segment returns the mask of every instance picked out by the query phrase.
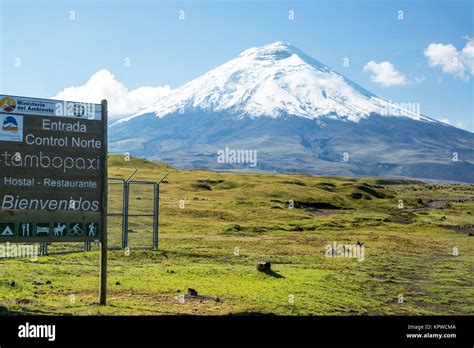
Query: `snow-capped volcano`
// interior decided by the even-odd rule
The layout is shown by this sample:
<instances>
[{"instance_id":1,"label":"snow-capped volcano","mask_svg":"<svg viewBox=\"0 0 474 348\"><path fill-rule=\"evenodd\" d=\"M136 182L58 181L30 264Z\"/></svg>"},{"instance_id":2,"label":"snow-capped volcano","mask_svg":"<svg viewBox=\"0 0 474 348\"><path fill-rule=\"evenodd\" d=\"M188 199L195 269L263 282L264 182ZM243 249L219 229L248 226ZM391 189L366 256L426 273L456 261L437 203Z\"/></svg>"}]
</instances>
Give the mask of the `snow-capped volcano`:
<instances>
[{"instance_id":1,"label":"snow-capped volcano","mask_svg":"<svg viewBox=\"0 0 474 348\"><path fill-rule=\"evenodd\" d=\"M311 119L326 116L357 122L373 113L381 115L387 114L400 115L419 120L435 121L400 107L374 95L290 44L279 41L268 45L247 49L237 57L178 88L139 113L141 114L154 112L159 118L177 112L187 113L198 110L208 112L223 112L241 117L248 116L254 117L263 116L275 117L286 115L305 117ZM134 115L123 122L138 115Z\"/></svg>"},{"instance_id":2,"label":"snow-capped volcano","mask_svg":"<svg viewBox=\"0 0 474 348\"><path fill-rule=\"evenodd\" d=\"M474 182L474 135L411 111L403 104L395 104L376 96L293 46L282 41L264 46L245 50L239 56L174 90L137 114L117 122L110 127L110 149L115 152L124 152L168 163L181 168L201 168L221 170L254 170L354 176L397 176ZM249 150L258 155L258 162L250 168L244 163L221 161L217 155L224 150Z\"/></svg>"}]
</instances>

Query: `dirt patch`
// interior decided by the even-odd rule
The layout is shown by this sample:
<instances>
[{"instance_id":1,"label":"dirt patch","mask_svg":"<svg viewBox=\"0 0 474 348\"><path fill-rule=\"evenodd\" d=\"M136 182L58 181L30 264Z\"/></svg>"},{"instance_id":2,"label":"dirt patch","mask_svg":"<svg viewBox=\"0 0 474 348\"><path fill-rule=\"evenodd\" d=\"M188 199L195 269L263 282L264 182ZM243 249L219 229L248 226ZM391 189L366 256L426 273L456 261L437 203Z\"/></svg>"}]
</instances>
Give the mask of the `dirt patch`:
<instances>
[{"instance_id":1,"label":"dirt patch","mask_svg":"<svg viewBox=\"0 0 474 348\"><path fill-rule=\"evenodd\" d=\"M451 226L437 225L440 227L454 231L464 233L469 235L470 236L474 236L474 224L467 224L465 225Z\"/></svg>"},{"instance_id":2,"label":"dirt patch","mask_svg":"<svg viewBox=\"0 0 474 348\"><path fill-rule=\"evenodd\" d=\"M428 208L433 209L446 208L449 203L449 201L433 201L428 204Z\"/></svg>"},{"instance_id":3,"label":"dirt patch","mask_svg":"<svg viewBox=\"0 0 474 348\"><path fill-rule=\"evenodd\" d=\"M423 184L423 182L421 181L411 180L391 179L379 179L375 181L376 184L381 185L386 185L384 186L393 185L406 185L419 184Z\"/></svg>"},{"instance_id":4,"label":"dirt patch","mask_svg":"<svg viewBox=\"0 0 474 348\"><path fill-rule=\"evenodd\" d=\"M249 232L260 233L267 232L268 230L268 228L261 226L241 226L237 224L235 224L225 229L224 232L235 232L233 233L240 232Z\"/></svg>"},{"instance_id":5,"label":"dirt patch","mask_svg":"<svg viewBox=\"0 0 474 348\"><path fill-rule=\"evenodd\" d=\"M410 212L398 212L389 217L384 219L383 222L391 222L403 224L410 224L415 222L415 214L414 214Z\"/></svg>"},{"instance_id":6,"label":"dirt patch","mask_svg":"<svg viewBox=\"0 0 474 348\"><path fill-rule=\"evenodd\" d=\"M15 304L20 305L38 305L41 303L39 302L34 300L22 298L18 298L20 299L14 299L1 302L0 301L0 305L4 306L7 305L11 305Z\"/></svg>"},{"instance_id":7,"label":"dirt patch","mask_svg":"<svg viewBox=\"0 0 474 348\"><path fill-rule=\"evenodd\" d=\"M438 201L433 201L428 203L428 206L424 207L416 208L411 208L397 209L394 211L401 212L409 212L424 211L436 209L442 209L447 207L450 202L451 201L447 201L442 200Z\"/></svg>"},{"instance_id":8,"label":"dirt patch","mask_svg":"<svg viewBox=\"0 0 474 348\"><path fill-rule=\"evenodd\" d=\"M320 209L332 210L336 210L345 209L342 207L336 206L331 203L323 202L301 201L293 201L294 207L294 208L301 209L305 209L309 212L313 214L315 210ZM289 201L285 202L283 202L279 200L272 200L269 202L283 204L288 207L289 207L290 203ZM325 212L316 212L316 215L327 215L323 213ZM272 207L273 208L276 206Z\"/></svg>"},{"instance_id":9,"label":"dirt patch","mask_svg":"<svg viewBox=\"0 0 474 348\"><path fill-rule=\"evenodd\" d=\"M218 303L223 301L218 297L216 299L216 297L200 295L189 295L187 294L182 296L183 299L189 301L197 301L201 302L206 301L211 301L216 302Z\"/></svg>"}]
</instances>

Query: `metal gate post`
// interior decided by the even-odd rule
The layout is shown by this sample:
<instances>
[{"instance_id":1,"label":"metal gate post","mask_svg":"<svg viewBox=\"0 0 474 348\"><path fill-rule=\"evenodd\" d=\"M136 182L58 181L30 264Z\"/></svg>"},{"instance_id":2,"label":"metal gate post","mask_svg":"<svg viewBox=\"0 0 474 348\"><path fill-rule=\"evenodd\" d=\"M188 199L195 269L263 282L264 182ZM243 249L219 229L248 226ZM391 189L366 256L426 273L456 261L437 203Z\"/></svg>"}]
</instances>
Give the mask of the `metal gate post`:
<instances>
[{"instance_id":1,"label":"metal gate post","mask_svg":"<svg viewBox=\"0 0 474 348\"><path fill-rule=\"evenodd\" d=\"M123 194L123 210L122 215L123 213L122 226L122 249L126 249L128 246L128 224L129 202L129 183L128 181L124 181Z\"/></svg>"},{"instance_id":2,"label":"metal gate post","mask_svg":"<svg viewBox=\"0 0 474 348\"><path fill-rule=\"evenodd\" d=\"M41 242L40 245L40 256L47 256L48 252L47 251L47 243L45 242Z\"/></svg>"},{"instance_id":3,"label":"metal gate post","mask_svg":"<svg viewBox=\"0 0 474 348\"><path fill-rule=\"evenodd\" d=\"M156 183L154 183L154 202L153 223L153 242L152 249L158 249L158 232L159 220L159 203L160 185Z\"/></svg>"}]
</instances>

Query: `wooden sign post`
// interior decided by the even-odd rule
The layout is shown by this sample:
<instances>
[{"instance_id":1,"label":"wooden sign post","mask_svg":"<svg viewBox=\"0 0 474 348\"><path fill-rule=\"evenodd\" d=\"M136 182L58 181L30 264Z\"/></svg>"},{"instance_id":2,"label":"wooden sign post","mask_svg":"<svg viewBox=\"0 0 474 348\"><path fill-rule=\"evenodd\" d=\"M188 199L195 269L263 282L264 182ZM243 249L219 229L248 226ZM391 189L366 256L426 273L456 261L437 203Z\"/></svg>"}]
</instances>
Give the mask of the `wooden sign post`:
<instances>
[{"instance_id":1,"label":"wooden sign post","mask_svg":"<svg viewBox=\"0 0 474 348\"><path fill-rule=\"evenodd\" d=\"M103 168L104 174L102 178L102 208L101 215L102 223L101 240L100 245L101 249L100 260L100 277L99 300L99 305L106 305L107 283L107 251L108 247L107 242L107 220L108 186L107 145L108 141L107 136L107 101L103 99L101 104L102 108L103 140L104 145L103 156L104 157Z\"/></svg>"},{"instance_id":2,"label":"wooden sign post","mask_svg":"<svg viewBox=\"0 0 474 348\"><path fill-rule=\"evenodd\" d=\"M101 273L100 304L106 304L106 297L107 219L107 101L100 104L93 104L14 96L0 95L0 242L20 243L25 242L101 242Z\"/></svg>"}]
</instances>

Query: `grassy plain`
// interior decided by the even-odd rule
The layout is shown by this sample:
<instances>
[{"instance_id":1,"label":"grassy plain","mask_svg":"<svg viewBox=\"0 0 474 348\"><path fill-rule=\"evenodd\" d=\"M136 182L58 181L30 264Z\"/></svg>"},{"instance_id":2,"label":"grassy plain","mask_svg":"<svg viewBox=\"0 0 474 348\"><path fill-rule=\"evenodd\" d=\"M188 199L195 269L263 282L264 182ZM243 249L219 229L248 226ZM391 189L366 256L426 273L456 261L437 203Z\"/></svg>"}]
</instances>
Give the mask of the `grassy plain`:
<instances>
[{"instance_id":1,"label":"grassy plain","mask_svg":"<svg viewBox=\"0 0 474 348\"><path fill-rule=\"evenodd\" d=\"M151 223L149 218L132 218L130 222L130 251L114 250L109 252L108 307L97 306L99 254L95 246L91 252L52 254L33 262L29 259L0 259L0 315L31 314L66 315L165 315L188 314L204 315L253 314L298 315L387 315L474 314L473 266L474 256L473 230L474 186L461 184L424 184L420 182L374 178L318 177L303 175L220 173L196 170L176 170L166 165L133 158L128 162L119 156L111 156L109 176L127 178L134 168L138 169L135 180L158 180L168 171L172 171L161 186L159 251L140 248L151 245ZM342 245L364 244L364 259L325 256L326 246L335 243ZM150 210L151 190L147 187L132 193L133 212L145 212ZM118 218L110 218L110 246L120 246ZM256 262L267 260L272 263L273 274L266 274L256 271ZM120 210L118 195L110 198L111 212ZM187 293L188 288L194 288L202 297L179 296ZM64 250L71 246L52 245L49 250ZM429 207L435 201L446 201L438 208Z\"/></svg>"}]
</instances>

